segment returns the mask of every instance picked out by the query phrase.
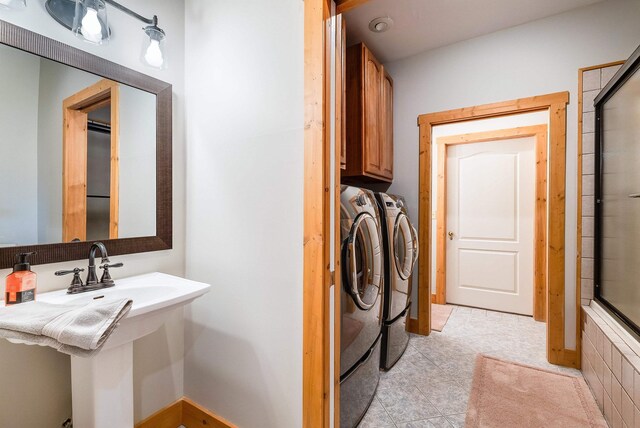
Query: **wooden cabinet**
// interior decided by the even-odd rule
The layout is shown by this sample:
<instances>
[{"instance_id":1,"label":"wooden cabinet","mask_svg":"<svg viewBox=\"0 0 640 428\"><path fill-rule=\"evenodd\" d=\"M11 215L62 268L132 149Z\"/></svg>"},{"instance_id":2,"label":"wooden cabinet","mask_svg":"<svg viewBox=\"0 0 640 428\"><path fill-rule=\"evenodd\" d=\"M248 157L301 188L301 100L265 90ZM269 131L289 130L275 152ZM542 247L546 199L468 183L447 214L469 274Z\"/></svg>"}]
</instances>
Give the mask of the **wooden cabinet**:
<instances>
[{"instance_id":1,"label":"wooden cabinet","mask_svg":"<svg viewBox=\"0 0 640 428\"><path fill-rule=\"evenodd\" d=\"M391 182L393 177L393 81L384 68L364 44L358 44L347 49L346 73L346 169L343 173L346 182L368 181Z\"/></svg>"}]
</instances>

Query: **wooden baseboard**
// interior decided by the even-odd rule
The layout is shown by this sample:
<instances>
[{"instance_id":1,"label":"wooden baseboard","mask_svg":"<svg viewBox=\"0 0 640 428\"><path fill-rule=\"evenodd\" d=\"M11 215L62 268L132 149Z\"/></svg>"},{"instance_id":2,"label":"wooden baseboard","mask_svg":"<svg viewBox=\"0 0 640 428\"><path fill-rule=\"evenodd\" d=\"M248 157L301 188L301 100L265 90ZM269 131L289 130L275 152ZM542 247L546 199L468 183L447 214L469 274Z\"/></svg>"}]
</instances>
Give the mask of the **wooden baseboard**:
<instances>
[{"instance_id":1,"label":"wooden baseboard","mask_svg":"<svg viewBox=\"0 0 640 428\"><path fill-rule=\"evenodd\" d=\"M155 413L144 420L135 425L136 428L179 428L181 425L187 428L238 428L234 425L223 418L214 414L210 411L186 397L183 397Z\"/></svg>"}]
</instances>

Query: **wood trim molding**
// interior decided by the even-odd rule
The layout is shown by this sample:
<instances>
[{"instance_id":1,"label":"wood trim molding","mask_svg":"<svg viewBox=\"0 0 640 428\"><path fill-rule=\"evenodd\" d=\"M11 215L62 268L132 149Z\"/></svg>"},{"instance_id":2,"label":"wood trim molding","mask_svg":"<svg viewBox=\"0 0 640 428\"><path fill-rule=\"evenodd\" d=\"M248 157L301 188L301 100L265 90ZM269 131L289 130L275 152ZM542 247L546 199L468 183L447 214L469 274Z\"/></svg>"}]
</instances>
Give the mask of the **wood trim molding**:
<instances>
[{"instance_id":1,"label":"wood trim molding","mask_svg":"<svg viewBox=\"0 0 640 428\"><path fill-rule=\"evenodd\" d=\"M625 64L624 60L597 65L578 69L578 125L577 148L577 232L576 273L576 306L577 310L576 317L576 334L577 368L581 368L581 339L582 335L581 322L581 318L582 292L581 294L582 284L581 278L582 270L582 204L583 142L583 112L584 108L583 91L583 76L585 72Z\"/></svg>"},{"instance_id":2,"label":"wood trim molding","mask_svg":"<svg viewBox=\"0 0 640 428\"><path fill-rule=\"evenodd\" d=\"M549 111L549 132L548 211L549 219L547 241L547 357L550 363L569 365L575 357L575 351L564 348L565 235L566 141L566 105L569 101L569 91L550 94L422 115L417 118L420 131L419 157L420 161L419 220L421 248L419 260L419 274L418 307L420 334L428 334L423 327L429 324L431 280L430 282L431 256L430 246L431 200L431 160L432 128L436 125L492 117L496 117L534 111Z\"/></svg>"},{"instance_id":3,"label":"wood trim molding","mask_svg":"<svg viewBox=\"0 0 640 428\"><path fill-rule=\"evenodd\" d=\"M419 127L420 144L419 157L419 229L418 233L421 246L418 259L418 285L418 334L425 335L429 335L431 331L431 250L431 197L432 193L431 162L431 125L424 124Z\"/></svg>"},{"instance_id":4,"label":"wood trim molding","mask_svg":"<svg viewBox=\"0 0 640 428\"><path fill-rule=\"evenodd\" d=\"M330 170L330 158L327 153L329 133L325 125L328 115L327 79L330 74L327 65L326 19L331 16L330 0L305 0L304 5L304 103L305 107L304 146L304 204L303 277L303 371L302 400L303 428L328 427L330 422L329 404L331 379L335 373L330 373L329 336L329 288L331 276L327 259L330 254L329 224L330 218L328 179L327 175Z\"/></svg>"},{"instance_id":5,"label":"wood trim molding","mask_svg":"<svg viewBox=\"0 0 640 428\"><path fill-rule=\"evenodd\" d=\"M452 145L479 143L517 138L532 137L536 139L535 149L536 153L536 169L534 245L534 279L533 318L538 321L546 321L546 260L547 204L547 148L548 134L546 125L531 126L441 137L436 142L438 150L438 164L437 184L438 190L436 232L436 286L435 303L446 304L446 246L447 190L446 183L447 179L446 164L447 148Z\"/></svg>"},{"instance_id":6,"label":"wood trim molding","mask_svg":"<svg viewBox=\"0 0 640 428\"><path fill-rule=\"evenodd\" d=\"M409 317L407 319L407 324L406 328L408 332L416 334L420 334L419 332L418 319Z\"/></svg>"},{"instance_id":7,"label":"wood trim molding","mask_svg":"<svg viewBox=\"0 0 640 428\"><path fill-rule=\"evenodd\" d=\"M183 397L162 409L135 425L136 428L176 428L183 426L190 428L237 428L235 425L186 397Z\"/></svg>"},{"instance_id":8,"label":"wood trim molding","mask_svg":"<svg viewBox=\"0 0 640 428\"><path fill-rule=\"evenodd\" d=\"M337 9L337 13L340 14L362 5L368 2L370 0L336 0Z\"/></svg>"}]
</instances>

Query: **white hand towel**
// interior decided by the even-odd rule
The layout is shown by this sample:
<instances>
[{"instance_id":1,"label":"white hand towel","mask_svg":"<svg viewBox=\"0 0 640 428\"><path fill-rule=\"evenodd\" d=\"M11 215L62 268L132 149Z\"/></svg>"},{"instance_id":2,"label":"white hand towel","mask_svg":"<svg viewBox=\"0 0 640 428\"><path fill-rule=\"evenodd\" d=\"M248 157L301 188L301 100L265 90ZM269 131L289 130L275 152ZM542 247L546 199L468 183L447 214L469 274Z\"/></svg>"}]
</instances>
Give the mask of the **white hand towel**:
<instances>
[{"instance_id":1,"label":"white hand towel","mask_svg":"<svg viewBox=\"0 0 640 428\"><path fill-rule=\"evenodd\" d=\"M0 308L0 338L13 339L43 346L49 346L69 355L88 357L93 355L100 350L119 322L131 309L132 301L125 299L110 300L106 299L100 299L87 304L58 305L41 302L31 302L8 307Z\"/></svg>"}]
</instances>

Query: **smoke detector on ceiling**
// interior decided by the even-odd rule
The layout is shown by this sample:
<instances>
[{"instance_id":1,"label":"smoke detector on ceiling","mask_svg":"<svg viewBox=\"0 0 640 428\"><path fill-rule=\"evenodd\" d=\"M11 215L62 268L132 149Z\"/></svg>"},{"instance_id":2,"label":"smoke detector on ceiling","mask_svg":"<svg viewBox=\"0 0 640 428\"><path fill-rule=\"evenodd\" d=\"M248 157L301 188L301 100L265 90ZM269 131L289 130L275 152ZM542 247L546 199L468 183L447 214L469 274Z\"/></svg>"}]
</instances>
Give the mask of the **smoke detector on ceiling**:
<instances>
[{"instance_id":1,"label":"smoke detector on ceiling","mask_svg":"<svg viewBox=\"0 0 640 428\"><path fill-rule=\"evenodd\" d=\"M371 32L378 33L382 33L388 31L393 25L393 20L388 17L378 17L369 22L369 28Z\"/></svg>"}]
</instances>

